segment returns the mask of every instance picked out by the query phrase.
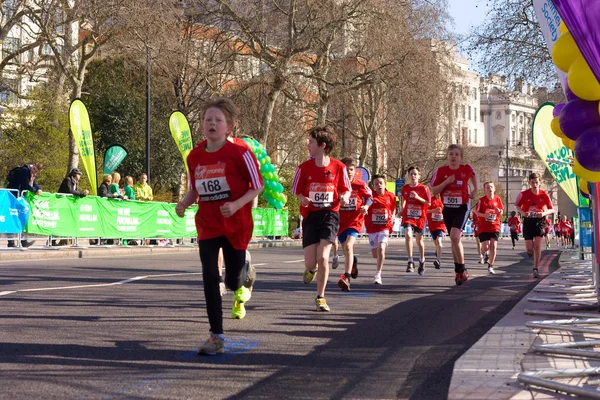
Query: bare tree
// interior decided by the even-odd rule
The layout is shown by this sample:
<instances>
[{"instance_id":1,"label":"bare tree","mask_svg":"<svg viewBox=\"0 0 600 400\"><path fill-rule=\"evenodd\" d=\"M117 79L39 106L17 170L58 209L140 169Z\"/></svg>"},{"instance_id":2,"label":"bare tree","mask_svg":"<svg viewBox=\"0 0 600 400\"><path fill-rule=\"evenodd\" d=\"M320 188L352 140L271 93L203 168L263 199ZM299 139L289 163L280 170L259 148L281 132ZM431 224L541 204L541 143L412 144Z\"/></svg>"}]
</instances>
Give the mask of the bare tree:
<instances>
[{"instance_id":1,"label":"bare tree","mask_svg":"<svg viewBox=\"0 0 600 400\"><path fill-rule=\"evenodd\" d=\"M485 72L502 73L512 78L523 77L528 81L538 84L552 84L556 79L555 69L535 15L533 4L533 0L491 0L491 7L485 22L470 33L467 39L467 48L470 54L477 57L480 68Z\"/></svg>"}]
</instances>

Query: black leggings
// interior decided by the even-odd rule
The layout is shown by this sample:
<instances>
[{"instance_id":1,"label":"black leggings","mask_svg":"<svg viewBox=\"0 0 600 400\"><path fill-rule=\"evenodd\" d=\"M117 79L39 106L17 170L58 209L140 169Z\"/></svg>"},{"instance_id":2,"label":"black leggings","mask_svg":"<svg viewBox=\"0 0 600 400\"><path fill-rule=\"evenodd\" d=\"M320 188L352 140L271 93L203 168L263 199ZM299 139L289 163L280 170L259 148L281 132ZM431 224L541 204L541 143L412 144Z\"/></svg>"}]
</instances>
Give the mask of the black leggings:
<instances>
[{"instance_id":1,"label":"black leggings","mask_svg":"<svg viewBox=\"0 0 600 400\"><path fill-rule=\"evenodd\" d=\"M219 249L223 248L224 262L226 268L225 281L230 290L235 291L241 287L244 281L245 250L238 250L234 249L226 237L219 237L199 241L200 258L202 266L203 283L210 329L213 334L223 334L222 301L219 288L218 257Z\"/></svg>"}]
</instances>

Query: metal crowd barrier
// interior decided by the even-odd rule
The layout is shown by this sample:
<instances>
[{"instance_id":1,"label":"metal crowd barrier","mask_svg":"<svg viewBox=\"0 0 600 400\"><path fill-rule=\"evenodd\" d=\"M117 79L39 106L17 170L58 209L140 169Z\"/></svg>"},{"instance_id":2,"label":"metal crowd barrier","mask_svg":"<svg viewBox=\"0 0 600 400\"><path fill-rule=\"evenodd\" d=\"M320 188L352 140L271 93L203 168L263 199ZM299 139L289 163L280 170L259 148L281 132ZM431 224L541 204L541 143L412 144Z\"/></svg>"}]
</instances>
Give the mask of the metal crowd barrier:
<instances>
[{"instance_id":1,"label":"metal crowd barrier","mask_svg":"<svg viewBox=\"0 0 600 400\"><path fill-rule=\"evenodd\" d=\"M549 287L534 288L534 293L543 293L545 297L537 296L528 298L529 302L554 305L554 309L541 309L525 310L526 315L554 317L558 318L526 322L526 326L541 332L566 332L574 335L560 335L564 337L581 337L586 334L600 335L600 315L599 311L600 291L600 269L593 256L591 248L571 249L572 259L562 263L559 279L548 280ZM523 372L518 375L518 381L528 385L564 392L568 394L588 398L600 399L600 391L589 386L597 386L600 382L589 378L600 375L600 368L571 368L567 369L544 370ZM600 340L583 340L534 345L531 351L551 357L570 356L577 357L588 361L600 358L600 352L594 351L594 347L600 347ZM581 379L577 380L578 384L571 384L557 381L557 379L568 379L576 377ZM589 379L583 383L583 378Z\"/></svg>"}]
</instances>

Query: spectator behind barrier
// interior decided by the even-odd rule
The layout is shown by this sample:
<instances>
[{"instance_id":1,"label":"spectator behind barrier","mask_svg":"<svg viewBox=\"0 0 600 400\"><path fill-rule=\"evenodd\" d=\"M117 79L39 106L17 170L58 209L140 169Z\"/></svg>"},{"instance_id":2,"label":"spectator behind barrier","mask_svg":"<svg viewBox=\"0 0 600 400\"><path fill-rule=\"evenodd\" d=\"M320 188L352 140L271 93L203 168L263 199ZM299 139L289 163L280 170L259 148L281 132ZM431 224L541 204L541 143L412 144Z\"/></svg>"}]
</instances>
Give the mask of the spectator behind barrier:
<instances>
[{"instance_id":1,"label":"spectator behind barrier","mask_svg":"<svg viewBox=\"0 0 600 400\"><path fill-rule=\"evenodd\" d=\"M87 189L82 191L78 190L78 184L81 177L82 173L79 169L75 168L70 171L70 172L66 178L62 182L58 190L58 193L67 194L71 194L80 197L84 197L90 193Z\"/></svg>"},{"instance_id":2,"label":"spectator behind barrier","mask_svg":"<svg viewBox=\"0 0 600 400\"><path fill-rule=\"evenodd\" d=\"M103 183L99 186L98 191L98 196L106 198L113 197L110 192L110 186L112 182L112 176L109 174L105 174L103 177Z\"/></svg>"},{"instance_id":3,"label":"spectator behind barrier","mask_svg":"<svg viewBox=\"0 0 600 400\"><path fill-rule=\"evenodd\" d=\"M110 186L110 193L111 197L117 198L121 198L121 199L126 198L128 197L124 197L122 192L120 191L123 190L119 188L119 183L121 179L121 174L115 171L112 175L112 182L113 182Z\"/></svg>"},{"instance_id":4,"label":"spectator behind barrier","mask_svg":"<svg viewBox=\"0 0 600 400\"><path fill-rule=\"evenodd\" d=\"M135 194L136 200L147 201L153 201L153 196L152 189L147 183L147 174L143 173L139 175L139 182L134 185Z\"/></svg>"},{"instance_id":5,"label":"spectator behind barrier","mask_svg":"<svg viewBox=\"0 0 600 400\"><path fill-rule=\"evenodd\" d=\"M36 175L44 169L44 165L39 163L37 164L25 164L21 167L16 168L10 171L7 177L7 189L14 189L18 190L18 196L20 196L22 191L27 190L39 196L42 192L42 187L37 184ZM35 243L35 241L30 241L22 240L21 243L22 247L29 247ZM8 240L7 247L16 247L14 240Z\"/></svg>"},{"instance_id":6,"label":"spectator behind barrier","mask_svg":"<svg viewBox=\"0 0 600 400\"><path fill-rule=\"evenodd\" d=\"M133 177L127 175L124 179L125 184L124 189L124 194L126 199L134 200L136 199L135 194L133 187Z\"/></svg>"}]
</instances>

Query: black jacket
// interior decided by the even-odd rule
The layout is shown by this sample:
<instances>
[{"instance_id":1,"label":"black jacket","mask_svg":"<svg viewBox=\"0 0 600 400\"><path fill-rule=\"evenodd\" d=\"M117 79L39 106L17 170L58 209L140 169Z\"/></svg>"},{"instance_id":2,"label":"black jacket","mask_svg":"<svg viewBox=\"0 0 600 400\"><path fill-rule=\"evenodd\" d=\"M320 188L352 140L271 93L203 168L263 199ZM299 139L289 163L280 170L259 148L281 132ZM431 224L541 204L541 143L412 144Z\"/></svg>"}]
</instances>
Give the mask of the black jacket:
<instances>
[{"instance_id":1,"label":"black jacket","mask_svg":"<svg viewBox=\"0 0 600 400\"><path fill-rule=\"evenodd\" d=\"M27 190L35 193L43 188L37 184L35 177L33 183L33 187L30 183L31 173L29 165L26 164L21 167L15 172L12 180L8 182L7 187L9 189L17 189L20 195L22 190Z\"/></svg>"},{"instance_id":2,"label":"black jacket","mask_svg":"<svg viewBox=\"0 0 600 400\"><path fill-rule=\"evenodd\" d=\"M112 197L110 194L109 186L108 184L103 182L98 189L98 196L101 197Z\"/></svg>"},{"instance_id":3,"label":"black jacket","mask_svg":"<svg viewBox=\"0 0 600 400\"><path fill-rule=\"evenodd\" d=\"M62 182L58 190L58 193L73 194L74 196L85 197L85 192L78 190L78 182L74 176L67 176Z\"/></svg>"}]
</instances>

